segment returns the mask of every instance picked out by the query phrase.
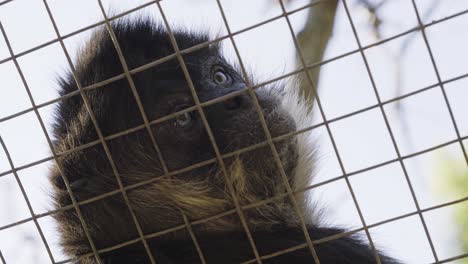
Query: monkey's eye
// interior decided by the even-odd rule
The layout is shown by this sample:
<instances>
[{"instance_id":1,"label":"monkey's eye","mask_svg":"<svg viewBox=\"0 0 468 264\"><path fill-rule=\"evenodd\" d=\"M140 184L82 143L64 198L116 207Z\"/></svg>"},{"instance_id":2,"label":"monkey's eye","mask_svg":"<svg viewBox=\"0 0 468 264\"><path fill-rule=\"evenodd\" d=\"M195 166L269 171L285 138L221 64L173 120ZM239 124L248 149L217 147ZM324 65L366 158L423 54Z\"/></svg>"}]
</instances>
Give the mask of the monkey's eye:
<instances>
[{"instance_id":1,"label":"monkey's eye","mask_svg":"<svg viewBox=\"0 0 468 264\"><path fill-rule=\"evenodd\" d=\"M216 84L221 85L226 84L229 80L229 75L225 73L225 72L220 69L219 69L215 71L213 75L213 79Z\"/></svg>"},{"instance_id":2,"label":"monkey's eye","mask_svg":"<svg viewBox=\"0 0 468 264\"><path fill-rule=\"evenodd\" d=\"M194 113L192 112L187 112L185 113L180 115L175 118L175 122L174 125L178 127L186 127L190 126L194 118Z\"/></svg>"}]
</instances>

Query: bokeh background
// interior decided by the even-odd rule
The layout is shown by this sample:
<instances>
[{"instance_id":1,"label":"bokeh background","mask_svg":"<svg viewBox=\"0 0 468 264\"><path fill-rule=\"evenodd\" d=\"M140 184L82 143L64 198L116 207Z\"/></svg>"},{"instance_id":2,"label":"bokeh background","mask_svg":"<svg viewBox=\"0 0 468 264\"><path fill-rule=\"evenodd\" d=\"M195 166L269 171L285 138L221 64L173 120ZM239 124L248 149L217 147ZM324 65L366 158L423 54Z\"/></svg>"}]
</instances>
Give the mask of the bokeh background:
<instances>
[{"instance_id":1,"label":"bokeh background","mask_svg":"<svg viewBox=\"0 0 468 264\"><path fill-rule=\"evenodd\" d=\"M468 147L468 59L468 2L464 0L415 0L425 28L427 37L445 92L444 96L421 31L417 30L418 20L411 0L348 0L347 4L362 46L370 46L363 51L402 158L399 162L364 62L343 4L340 0L336 10L333 28L323 56L328 62L320 66L319 97L345 171L349 178L367 226L401 216L406 217L370 228L371 237L378 246L406 263L436 263L428 238L432 241L439 261L454 259L451 263L468 263L468 162L461 146ZM7 148L36 215L52 210L47 176L51 161L41 162L33 166L26 165L51 157L46 140L6 45L4 38L0 35L0 134ZM0 19L37 105L46 103L58 97L56 77L68 69L66 58L56 36L42 0L13 0L0 2ZM51 263L3 149L0 149L0 251L6 263ZM297 67L297 54L289 27L283 16L268 23L234 36L243 62L256 76L259 83L292 71ZM227 34L216 0L166 0L160 3L173 28L207 29L214 37ZM339 179L308 191L311 203L324 210L322 222L353 229L363 227L344 179ZM97 0L66 1L62 0L49 0L49 5L62 36L103 20ZM275 0L221 0L230 28L234 32L282 14L281 6ZM317 147L317 173L311 183L315 184L344 175L324 124L309 132ZM56 261L67 259L60 250L56 226L50 216L37 218ZM109 14L118 14L148 1L102 0ZM89 39L90 30L65 38L66 49L73 55ZM296 36L305 26L310 12L305 9L289 15ZM38 109L49 131L56 102ZM130 16L150 16L159 21L160 16L155 5L149 5ZM401 164L403 163L429 232L425 232ZM288 12L309 4L308 0L290 0L285 3ZM237 61L231 42L224 40L222 44L227 58ZM323 118L314 104L314 124L323 124ZM51 44L26 54L22 53L47 42ZM413 31L387 41L381 41L413 29ZM458 137L451 118L451 113L459 131ZM380 164L374 169L365 169Z\"/></svg>"}]
</instances>

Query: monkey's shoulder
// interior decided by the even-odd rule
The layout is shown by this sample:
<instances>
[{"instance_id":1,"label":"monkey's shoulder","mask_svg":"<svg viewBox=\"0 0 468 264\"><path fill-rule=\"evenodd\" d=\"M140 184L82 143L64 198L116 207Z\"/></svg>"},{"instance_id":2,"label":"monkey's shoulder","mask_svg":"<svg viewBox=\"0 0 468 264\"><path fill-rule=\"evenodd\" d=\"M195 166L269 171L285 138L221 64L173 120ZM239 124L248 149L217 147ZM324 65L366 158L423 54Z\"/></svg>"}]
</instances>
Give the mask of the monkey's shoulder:
<instances>
[{"instance_id":1,"label":"monkey's shoulder","mask_svg":"<svg viewBox=\"0 0 468 264\"><path fill-rule=\"evenodd\" d=\"M286 263L305 264L315 263L314 258L309 248L303 231L297 227L287 227L283 226L266 231L252 231L252 237L259 254L263 258L263 263ZM376 263L375 256L371 248L354 235L347 235L337 238L330 237L345 233L343 229L308 227L308 231L312 239L314 250L321 263L349 264L354 263L367 264ZM252 260L254 264L255 256L250 243L244 231L242 230L226 233L197 235L197 241L206 263L243 263ZM167 241L150 241L149 243L157 263L169 264L176 263L201 263L199 253L194 243L190 238ZM145 264L150 262L143 246L137 246L133 245L108 253L104 256L106 263L138 263ZM378 252L382 264L399 264L399 262Z\"/></svg>"}]
</instances>

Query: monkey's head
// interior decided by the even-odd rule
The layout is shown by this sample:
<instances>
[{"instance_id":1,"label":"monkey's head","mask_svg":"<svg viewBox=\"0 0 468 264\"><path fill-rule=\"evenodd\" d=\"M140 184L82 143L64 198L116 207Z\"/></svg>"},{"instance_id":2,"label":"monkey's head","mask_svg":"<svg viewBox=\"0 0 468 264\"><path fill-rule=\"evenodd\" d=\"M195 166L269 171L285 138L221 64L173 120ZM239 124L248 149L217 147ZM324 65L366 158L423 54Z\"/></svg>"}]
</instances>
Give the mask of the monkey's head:
<instances>
[{"instance_id":1,"label":"monkey's head","mask_svg":"<svg viewBox=\"0 0 468 264\"><path fill-rule=\"evenodd\" d=\"M293 100L294 96L284 94L282 87L260 87L254 90L256 98L249 97L245 77L224 59L218 45L214 44L183 53L182 57L188 70L186 73L177 57L167 31L150 21L125 22L112 24L122 56L117 51L107 30L98 30L78 57L75 71L78 83L83 88L99 83L99 87L85 88L85 102L79 94L61 102L56 112L55 147L58 152L66 152L52 172L52 181L55 187L54 197L58 206L70 205L71 201L61 174L66 177L78 202L119 189L116 174L120 178L131 207L145 234L183 224L182 213L192 220L209 217L234 208L233 194L243 206L287 191L264 131L254 100L258 101L267 126L273 138L296 131L300 116L296 110L298 102ZM134 221L121 191L98 200L79 206L91 236L99 248L137 237ZM308 165L302 164L299 172L298 165L309 157L303 149L305 143L298 144L298 138L293 136L273 141L291 186L296 186L298 178L310 173ZM65 249L72 254L88 252L87 243L78 243L86 238L75 210L68 210L56 216L60 225ZM249 224L261 226L267 217L270 223L291 218L289 201L282 201L248 212ZM174 33L178 47L182 51L208 41L207 35L178 31ZM221 231L239 227L237 214L207 222L206 229ZM78 91L77 82L70 73L60 80L62 95ZM93 122L96 122L107 145L101 144ZM193 91L198 97L204 117L195 103ZM223 101L219 98L233 93L240 93ZM66 151L89 144L86 148L71 152ZM124 67L132 70L129 75L125 73ZM118 79L111 82L102 82L110 78ZM234 194L230 192L229 184L233 186ZM244 149L257 144L257 148ZM222 160L215 154L219 150ZM121 59L128 64L122 67ZM205 128L206 119L210 132ZM120 134L131 128L131 132ZM187 80L188 73L192 83ZM156 66L146 64L153 62ZM216 151L213 142L218 146Z\"/></svg>"}]
</instances>

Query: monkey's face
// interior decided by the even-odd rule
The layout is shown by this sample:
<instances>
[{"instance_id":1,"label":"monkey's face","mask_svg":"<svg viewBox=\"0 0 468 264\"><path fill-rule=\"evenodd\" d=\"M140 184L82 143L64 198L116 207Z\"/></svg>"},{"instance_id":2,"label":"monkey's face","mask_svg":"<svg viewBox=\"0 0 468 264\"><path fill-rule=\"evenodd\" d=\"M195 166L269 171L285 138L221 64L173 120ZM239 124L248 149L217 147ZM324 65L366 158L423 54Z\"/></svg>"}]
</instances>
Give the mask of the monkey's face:
<instances>
[{"instance_id":1,"label":"monkey's face","mask_svg":"<svg viewBox=\"0 0 468 264\"><path fill-rule=\"evenodd\" d=\"M281 98L265 88L259 88L254 91L254 98L249 95L246 82L239 72L227 63L215 48L206 52L187 56L184 58L193 87L187 80L178 62L167 69L163 69L160 73L153 72L150 79L145 81L146 76L141 76L137 80L137 84L143 85L143 89L150 89L152 96L144 96L142 99L150 119L156 120L186 109L195 109L178 115L153 126L154 135L161 147L163 158L167 161L169 170L180 169L208 159L217 158L213 143L218 148L225 164L229 166L234 160L241 161L244 169L253 173L274 177L271 171L279 171L272 154L261 119L259 112L261 112L266 125L273 138L291 132L295 130L295 124L292 118L281 106ZM296 155L293 140L283 140L276 144L277 150L289 174ZM193 91L201 104L201 111L196 106ZM244 151L246 147L254 147L249 151ZM217 167L222 166L218 162Z\"/></svg>"},{"instance_id":2,"label":"monkey's face","mask_svg":"<svg viewBox=\"0 0 468 264\"><path fill-rule=\"evenodd\" d=\"M84 200L119 188L116 182L116 172L124 187L154 179L149 183L127 190L126 194L143 228L146 233L182 223L181 210L191 219L198 219L215 215L233 207L232 195L236 195L242 204L249 204L285 191L279 168L265 134L266 127L273 138L292 132L296 129L296 124L288 112L283 109L280 94L263 87L254 89L255 98L248 93L246 82L242 75L224 60L217 46L209 46L183 56L187 72L176 58L84 93L99 127L106 140L108 152L99 144L61 157L62 170L78 200ZM123 54L130 69L173 54L173 48L164 31L149 24L137 24L129 26L116 24L114 29ZM86 220L96 229L90 231L100 245L106 245L136 235L128 227L133 221L127 212L125 202L117 197L112 196L106 200L87 204L83 209ZM74 96L62 102L57 110L58 119L55 126L56 146L57 151L64 151L98 139L95 126L86 106L80 96ZM78 60L76 72L77 78L83 88L123 73L121 64L111 39L102 32L97 32L94 42L89 45ZM287 177L292 180L297 161L297 147L294 138L273 141ZM84 236L84 233L74 234L80 224L76 216L71 212L57 217L62 224L63 231L73 242L74 236ZM55 198L59 206L71 203L58 169L51 175L56 188ZM176 32L176 40L181 50L207 41L206 37ZM62 80L62 94L74 91L77 87L73 77L69 75ZM218 221L212 225L225 230L229 223ZM119 235L111 230L118 226L123 230ZM128 128L135 131L115 136ZM207 162L202 166L186 169L201 162ZM170 176L164 176L165 172L180 171ZM149 122L149 126L144 125L143 112ZM229 185L234 187L235 194L231 193ZM109 226L108 222L114 222L115 226ZM197 106L195 96L201 104ZM220 98L235 94L229 98Z\"/></svg>"},{"instance_id":3,"label":"monkey's face","mask_svg":"<svg viewBox=\"0 0 468 264\"><path fill-rule=\"evenodd\" d=\"M224 60L217 47L211 47L196 53L184 56L184 62L188 70L189 82L178 60L171 62L135 77L136 84L139 88L145 111L150 120L165 120L152 126L153 133L169 171L184 169L192 165L209 160L215 160L209 165L174 176L183 183L203 183L208 187L213 198L226 199L228 181L232 182L241 200L246 203L267 198L283 190L284 186L278 165L275 161L271 147L268 142L259 112L262 114L266 127L274 138L294 131L296 127L293 119L282 107L281 97L266 88L261 87L254 90L255 98L250 96L246 82L241 74ZM297 150L294 138L273 142L287 176L292 179L297 160ZM154 153L150 149L154 148L150 141L138 145L145 145L145 153ZM201 104L200 108L196 107L193 91ZM215 146L220 151L221 163L216 153ZM194 109L183 113L173 114L186 109ZM131 140L126 144L134 144ZM172 114L171 118L165 117Z\"/></svg>"},{"instance_id":4,"label":"monkey's face","mask_svg":"<svg viewBox=\"0 0 468 264\"><path fill-rule=\"evenodd\" d=\"M149 198L148 192L164 194L162 198L153 194L154 203L168 203L165 208L170 207L184 211L192 219L197 219L220 213L233 207L232 195L228 185L232 184L240 202L245 205L272 197L285 191L285 187L279 166L275 160L271 146L268 142L262 119L273 138L293 132L296 128L294 120L282 107L281 97L274 92L263 87L254 90L254 97L250 96L246 82L242 75L224 60L217 47L207 49L197 53L184 56L184 62L188 70L188 77L177 60L134 77L146 112L150 120L164 120L150 127L168 171L183 170L198 163L213 160L210 164L175 175L155 182L144 191L145 199ZM294 137L273 142L279 155L280 161L288 179L292 179L297 161L297 147ZM153 162L159 163L152 142L148 140L137 142L129 140L124 143L130 146L126 150L135 149L131 145L138 145L137 152L126 153L127 159L139 157L144 153L154 155ZM147 167L124 168L132 178L132 171L148 171ZM147 172L147 178L161 176L163 171L152 174ZM137 189L132 197L138 199ZM196 99L202 104L197 108ZM147 166L145 161L141 166Z\"/></svg>"}]
</instances>

